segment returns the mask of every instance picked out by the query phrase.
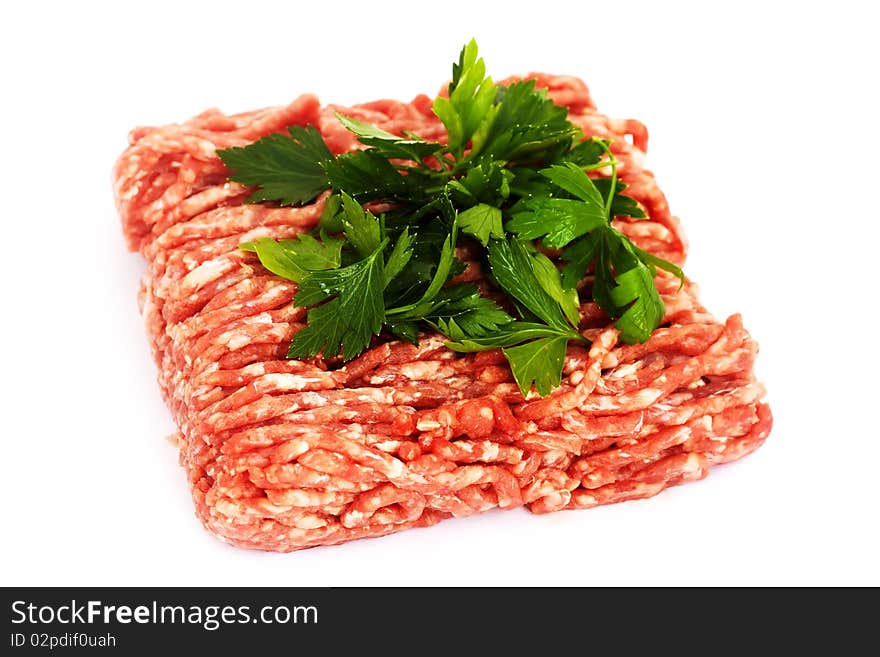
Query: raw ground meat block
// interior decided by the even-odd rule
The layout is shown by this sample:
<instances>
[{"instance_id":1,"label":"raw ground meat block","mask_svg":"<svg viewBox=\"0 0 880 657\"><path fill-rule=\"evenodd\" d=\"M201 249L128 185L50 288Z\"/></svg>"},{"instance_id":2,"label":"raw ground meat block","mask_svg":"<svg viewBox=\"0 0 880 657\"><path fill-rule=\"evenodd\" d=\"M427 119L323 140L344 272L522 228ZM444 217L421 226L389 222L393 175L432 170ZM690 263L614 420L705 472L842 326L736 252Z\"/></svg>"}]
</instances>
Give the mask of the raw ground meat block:
<instances>
[{"instance_id":1,"label":"raw ground meat block","mask_svg":"<svg viewBox=\"0 0 880 657\"><path fill-rule=\"evenodd\" d=\"M265 271L254 254L238 250L239 243L262 237L289 238L315 225L327 195L300 209L242 204L249 190L229 181L215 150L247 144L292 125L316 125L334 153L357 148L355 138L333 117L336 110L398 134L409 129L427 139L446 140L426 95L407 103L380 101L352 107L323 106L308 94L284 106L229 116L212 109L182 124L134 130L115 168L115 192L126 241L148 261L139 299L159 374L159 384L179 428L180 459L188 477L199 519L221 540L253 549L288 551L385 534L493 509L523 507L537 513L583 508L652 496L669 486L704 477L712 466L742 457L761 445L771 429L771 413L751 369L758 348L736 315L719 322L698 302L696 285L688 281L679 292L677 280L661 271L656 283L666 305L665 321L645 344L623 345L610 321L590 299L589 279L582 286L581 327L592 347L569 346L561 386L548 397L523 399L499 350L465 355L446 349L441 335L421 334L419 347L396 341L381 342L343 367L317 359L302 361L284 359L292 335L304 326L306 311L292 304L296 284ZM612 139L621 178L648 213L648 220L615 219L615 226L646 250L682 265L687 242L652 174L643 167L648 133L638 121L610 119L597 111L584 84L577 78L533 75L586 135ZM478 265L467 270L478 278Z\"/></svg>"}]
</instances>

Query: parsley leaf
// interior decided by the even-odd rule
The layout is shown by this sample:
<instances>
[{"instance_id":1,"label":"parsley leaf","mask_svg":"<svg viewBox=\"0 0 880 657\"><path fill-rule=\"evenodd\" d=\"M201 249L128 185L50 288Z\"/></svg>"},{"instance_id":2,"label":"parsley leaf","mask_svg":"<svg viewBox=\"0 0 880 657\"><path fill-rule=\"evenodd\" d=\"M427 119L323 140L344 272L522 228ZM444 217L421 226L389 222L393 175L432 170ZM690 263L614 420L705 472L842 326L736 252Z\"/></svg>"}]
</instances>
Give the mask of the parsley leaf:
<instances>
[{"instance_id":1,"label":"parsley leaf","mask_svg":"<svg viewBox=\"0 0 880 657\"><path fill-rule=\"evenodd\" d=\"M325 160L322 165L330 185L335 190L343 190L360 203L375 200L381 200L411 203L425 202L428 196L425 190L431 178L414 170L405 175L376 149L344 153L332 160Z\"/></svg>"},{"instance_id":2,"label":"parsley leaf","mask_svg":"<svg viewBox=\"0 0 880 657\"><path fill-rule=\"evenodd\" d=\"M369 344L372 337L381 331L385 318L383 297L384 279L381 252L387 242L383 241L368 257L343 268L312 273L301 282L294 299L296 304L303 307L316 306L308 311L307 325L295 334L288 351L288 358L310 358L322 352L326 358L334 356L342 351L345 360L349 360L360 354Z\"/></svg>"},{"instance_id":3,"label":"parsley leaf","mask_svg":"<svg viewBox=\"0 0 880 657\"><path fill-rule=\"evenodd\" d=\"M568 321L559 304L544 288L535 274L533 262L523 243L517 240L491 240L488 250L488 258L492 274L504 291L530 312L549 326L568 333L576 338L580 337Z\"/></svg>"},{"instance_id":4,"label":"parsley leaf","mask_svg":"<svg viewBox=\"0 0 880 657\"><path fill-rule=\"evenodd\" d=\"M414 321L389 321L387 327L393 335L414 345L418 345L418 334L419 330L418 323Z\"/></svg>"},{"instance_id":5,"label":"parsley leaf","mask_svg":"<svg viewBox=\"0 0 880 657\"><path fill-rule=\"evenodd\" d=\"M631 247L638 255L640 259L652 269L652 273L655 273L655 268L663 269L676 276L680 281L679 289L685 284L685 276L683 271L675 264L643 250L631 243Z\"/></svg>"},{"instance_id":6,"label":"parsley leaf","mask_svg":"<svg viewBox=\"0 0 880 657\"><path fill-rule=\"evenodd\" d=\"M505 89L492 122L485 135L474 141L472 156L479 154L499 160L510 161L534 156L544 149L550 148L560 143L568 143L581 131L567 120L567 108L554 104L547 96L545 89L536 90L534 79L513 83Z\"/></svg>"},{"instance_id":7,"label":"parsley leaf","mask_svg":"<svg viewBox=\"0 0 880 657\"><path fill-rule=\"evenodd\" d=\"M459 179L450 180L447 184L453 199L465 207L477 203L483 203L497 207L501 206L510 195L510 181L514 178L514 174L511 170L504 168L504 162L487 159L482 159L468 168L463 176Z\"/></svg>"},{"instance_id":8,"label":"parsley leaf","mask_svg":"<svg viewBox=\"0 0 880 657\"><path fill-rule=\"evenodd\" d=\"M392 309L411 305L419 300L434 276L443 246L449 231L440 221L433 221L423 226L407 225L405 229L411 241L411 255L407 263L398 276L388 280L385 292L386 307ZM397 222L386 214L386 225L391 224L391 230L397 231ZM458 273L458 263L453 262L450 268L450 274L454 275Z\"/></svg>"},{"instance_id":9,"label":"parsley leaf","mask_svg":"<svg viewBox=\"0 0 880 657\"><path fill-rule=\"evenodd\" d=\"M564 288L575 288L578 283L584 276L596 256L600 246L600 238L598 231L594 232L572 242L562 253L562 259L568 261L562 272L562 283Z\"/></svg>"},{"instance_id":10,"label":"parsley leaf","mask_svg":"<svg viewBox=\"0 0 880 657\"><path fill-rule=\"evenodd\" d=\"M321 235L341 233L343 229L340 210L341 206L341 196L338 194L333 194L326 199L317 227Z\"/></svg>"},{"instance_id":11,"label":"parsley leaf","mask_svg":"<svg viewBox=\"0 0 880 657\"><path fill-rule=\"evenodd\" d=\"M385 263L384 270L384 276L386 281L390 281L400 274L412 258L413 252L413 239L410 235L408 226L403 231L398 238L392 251Z\"/></svg>"},{"instance_id":12,"label":"parsley leaf","mask_svg":"<svg viewBox=\"0 0 880 657\"><path fill-rule=\"evenodd\" d=\"M517 234L520 239L530 239L543 238L544 245L550 248L561 248L576 238L607 223L608 219L603 198L593 182L578 165L570 163L563 165L555 165L540 172L548 180L563 190L575 196L577 200L557 198L547 196L529 199L521 204L523 210L516 213L506 227L510 231Z\"/></svg>"},{"instance_id":13,"label":"parsley leaf","mask_svg":"<svg viewBox=\"0 0 880 657\"><path fill-rule=\"evenodd\" d=\"M545 177L556 185L592 207L604 207L605 200L592 179L590 179L578 165L569 162L563 165L554 165L539 172Z\"/></svg>"},{"instance_id":14,"label":"parsley leaf","mask_svg":"<svg viewBox=\"0 0 880 657\"><path fill-rule=\"evenodd\" d=\"M446 346L458 352L469 353L501 348L523 343L534 339L564 335L561 331L541 323L520 321L516 320L500 327L498 330L486 336L468 336L447 342Z\"/></svg>"},{"instance_id":15,"label":"parsley leaf","mask_svg":"<svg viewBox=\"0 0 880 657\"><path fill-rule=\"evenodd\" d=\"M417 302L388 310L390 315L399 315L401 319L420 319L435 306L435 299L452 273L455 257L454 251L457 238L457 221L454 221L450 232L444 241L434 272L428 287Z\"/></svg>"},{"instance_id":16,"label":"parsley leaf","mask_svg":"<svg viewBox=\"0 0 880 657\"><path fill-rule=\"evenodd\" d=\"M482 58L478 58L478 47L473 38L461 51L458 65L453 65L453 78L448 90L449 98L436 97L432 109L447 129L448 137L448 147L456 159L460 159L468 143L478 130L487 128L494 118L492 109L496 94L496 87L490 78L485 76L485 64Z\"/></svg>"},{"instance_id":17,"label":"parsley leaf","mask_svg":"<svg viewBox=\"0 0 880 657\"><path fill-rule=\"evenodd\" d=\"M573 338L570 334L543 324L515 321L499 328L490 335L481 337L468 337L445 343L448 348L462 352L476 352L500 347L509 362L512 373L523 396L527 396L533 385L540 396L545 396L560 383L564 358L568 341Z\"/></svg>"},{"instance_id":18,"label":"parsley leaf","mask_svg":"<svg viewBox=\"0 0 880 657\"><path fill-rule=\"evenodd\" d=\"M571 325L576 327L579 323L579 309L580 305L577 291L574 286L566 288L561 280L560 273L555 264L544 254L537 251L531 254L534 274L544 290L557 302Z\"/></svg>"},{"instance_id":19,"label":"parsley leaf","mask_svg":"<svg viewBox=\"0 0 880 657\"><path fill-rule=\"evenodd\" d=\"M533 384L540 397L549 395L552 390L560 385L568 338L567 336L540 338L517 346L507 347L502 350L509 362L513 374L522 395L526 398Z\"/></svg>"},{"instance_id":20,"label":"parsley leaf","mask_svg":"<svg viewBox=\"0 0 880 657\"><path fill-rule=\"evenodd\" d=\"M467 337L483 337L491 335L514 320L491 299L480 295L479 290L471 284L461 284L442 290L433 309L425 313L425 320L446 336L455 340Z\"/></svg>"},{"instance_id":21,"label":"parsley leaf","mask_svg":"<svg viewBox=\"0 0 880 657\"><path fill-rule=\"evenodd\" d=\"M420 163L427 157L435 154L444 148L438 142L428 142L421 140L399 137L364 122L335 113L337 118L345 128L354 133L360 142L373 147L376 152L387 159L397 159L410 160Z\"/></svg>"},{"instance_id":22,"label":"parsley leaf","mask_svg":"<svg viewBox=\"0 0 880 657\"><path fill-rule=\"evenodd\" d=\"M341 261L341 250L344 240L327 238L321 243L309 234L302 234L293 239L277 240L262 237L254 242L241 243L239 249L256 253L264 267L275 274L299 283L310 272L337 268Z\"/></svg>"},{"instance_id":23,"label":"parsley leaf","mask_svg":"<svg viewBox=\"0 0 880 657\"><path fill-rule=\"evenodd\" d=\"M639 255L637 247L625 236L609 225L575 243L563 253L563 258L573 258L563 274L563 280L583 275L584 262L596 255L593 290L594 300L613 318L617 318L615 325L620 331L622 340L629 343L646 341L662 320L665 313L665 307L654 283L655 265L646 263ZM676 265L662 261L672 267Z\"/></svg>"},{"instance_id":24,"label":"parsley leaf","mask_svg":"<svg viewBox=\"0 0 880 657\"><path fill-rule=\"evenodd\" d=\"M346 193L341 192L342 208L341 223L347 240L363 259L375 252L382 239L382 229L380 223L374 215L364 209Z\"/></svg>"},{"instance_id":25,"label":"parsley leaf","mask_svg":"<svg viewBox=\"0 0 880 657\"><path fill-rule=\"evenodd\" d=\"M577 165L580 167L585 168L599 163L606 151L602 144L602 140L595 138L585 140L576 145L568 152L563 155L563 160Z\"/></svg>"},{"instance_id":26,"label":"parsley leaf","mask_svg":"<svg viewBox=\"0 0 880 657\"><path fill-rule=\"evenodd\" d=\"M271 134L245 147L235 147L217 151L218 156L231 171L228 179L258 188L245 200L249 203L276 201L283 205L297 205L310 202L319 194L330 186L322 164L332 160L333 156L318 130L313 126L301 127L292 125L288 130L289 136L278 133Z\"/></svg>"},{"instance_id":27,"label":"parsley leaf","mask_svg":"<svg viewBox=\"0 0 880 657\"><path fill-rule=\"evenodd\" d=\"M511 195L520 198L519 203L534 197L542 197L548 194L546 178L542 176L533 168L522 166L516 166L508 170L512 173L512 177L509 187ZM516 204L513 209L518 208Z\"/></svg>"},{"instance_id":28,"label":"parsley leaf","mask_svg":"<svg viewBox=\"0 0 880 657\"><path fill-rule=\"evenodd\" d=\"M576 293L563 290L556 265L541 253L530 253L525 244L517 240L491 240L489 247L489 261L492 273L502 288L525 309L543 321L543 325L532 322L514 322L498 327L490 335L464 336L446 332L455 341L447 344L450 348L461 351L474 351L502 347L521 393L526 396L533 385L540 395L547 395L561 380L562 365L568 341L572 339L584 340L575 329L578 319L578 303Z\"/></svg>"},{"instance_id":29,"label":"parsley leaf","mask_svg":"<svg viewBox=\"0 0 880 657\"><path fill-rule=\"evenodd\" d=\"M645 342L664 317L665 307L658 293L653 281L654 276L644 264L638 263L632 268L615 277L616 287L611 290L611 296L616 305L623 306L632 302L614 325L621 331L621 338L626 342Z\"/></svg>"},{"instance_id":30,"label":"parsley leaf","mask_svg":"<svg viewBox=\"0 0 880 657\"><path fill-rule=\"evenodd\" d=\"M608 291L613 305L620 309L625 308L615 325L621 332L621 338L627 342L643 342L648 339L653 331L660 323L665 313L665 307L654 284L654 271L637 257L628 238L610 228L609 234L614 236L611 251L611 257L616 273L614 278L615 286Z\"/></svg>"},{"instance_id":31,"label":"parsley leaf","mask_svg":"<svg viewBox=\"0 0 880 657\"><path fill-rule=\"evenodd\" d=\"M574 239L604 224L606 220L603 208L595 208L581 201L544 197L526 201L524 205L525 211L517 212L506 225L506 229L515 234L521 239L542 239L543 244L549 248L559 248L565 246Z\"/></svg>"},{"instance_id":32,"label":"parsley leaf","mask_svg":"<svg viewBox=\"0 0 880 657\"><path fill-rule=\"evenodd\" d=\"M502 213L500 208L481 203L458 214L462 232L475 236L485 247L490 238L504 238L504 229L502 225Z\"/></svg>"}]
</instances>

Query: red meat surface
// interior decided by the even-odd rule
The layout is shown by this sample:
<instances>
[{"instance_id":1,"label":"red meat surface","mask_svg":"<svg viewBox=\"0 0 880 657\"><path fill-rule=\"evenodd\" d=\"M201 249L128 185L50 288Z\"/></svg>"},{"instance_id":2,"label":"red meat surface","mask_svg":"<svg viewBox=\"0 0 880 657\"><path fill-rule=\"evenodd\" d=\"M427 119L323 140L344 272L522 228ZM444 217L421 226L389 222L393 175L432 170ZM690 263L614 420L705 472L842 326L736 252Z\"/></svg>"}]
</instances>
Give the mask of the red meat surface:
<instances>
[{"instance_id":1,"label":"red meat surface","mask_svg":"<svg viewBox=\"0 0 880 657\"><path fill-rule=\"evenodd\" d=\"M227 173L215 150L247 144L292 125L315 125L336 154L358 146L333 115L336 110L398 134L407 129L427 139L446 140L426 95L407 103L384 100L351 107L323 106L309 94L287 105L229 116L212 109L182 124L135 129L114 171L115 194L127 243L148 262L139 299L159 374L159 383L179 429L180 460L186 471L199 519L220 539L245 548L286 551L380 535L497 508L525 507L535 513L582 508L652 496L669 486L704 477L712 466L742 457L760 446L771 430L771 413L751 369L758 348L736 315L719 322L699 303L696 286L689 280L679 292L677 280L661 271L656 282L667 308L663 324L645 344L622 344L610 319L590 300L589 277L582 284L581 329L593 341L589 350L572 344L567 354L562 385L549 396L523 398L500 351L460 355L444 347L442 335L423 333L419 345L379 340L371 350L342 367L336 361L284 359L291 337L304 326L307 311L292 304L296 284L266 272L254 254L239 251L238 244L261 237L287 238L309 229L317 222L327 195L300 209L242 204L249 190L226 180ZM587 136L610 138L627 191L646 208L648 220L615 219L615 226L646 250L682 265L687 241L651 173L643 167L648 132L638 121L610 119L597 111L584 84L576 78L531 74ZM471 262L464 278L480 278L479 262Z\"/></svg>"}]
</instances>

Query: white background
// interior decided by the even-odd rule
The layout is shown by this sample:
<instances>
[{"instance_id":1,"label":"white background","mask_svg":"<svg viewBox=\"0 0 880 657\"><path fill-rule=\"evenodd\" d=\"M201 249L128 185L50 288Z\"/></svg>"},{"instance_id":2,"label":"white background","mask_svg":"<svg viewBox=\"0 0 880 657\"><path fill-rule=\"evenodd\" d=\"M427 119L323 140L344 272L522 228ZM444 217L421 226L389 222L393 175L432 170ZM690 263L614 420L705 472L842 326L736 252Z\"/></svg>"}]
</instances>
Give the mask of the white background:
<instances>
[{"instance_id":1,"label":"white background","mask_svg":"<svg viewBox=\"0 0 880 657\"><path fill-rule=\"evenodd\" d=\"M877 471L880 466L877 270L878 176L877 20L869 14L870 2L685 4L612 2L400 3L262 3L248 2L5 3L0 22L2 225L2 445L0 453L3 510L0 579L2 585L383 585L880 584ZM717 469L706 480L669 490L653 499L585 511L533 516L524 511L496 512L378 539L282 555L234 549L215 540L198 524L175 449L163 439L174 427L161 398L135 298L142 258L126 252L111 196L110 171L131 127L179 121L215 105L229 112L288 102L303 91L341 103L436 92L450 74L450 64L469 37L476 36L493 77L539 69L584 77L603 112L645 121L651 134L648 162L691 238L688 274L701 284L707 305L720 316L739 311L762 348L757 371L766 384L777 424L765 447L745 460Z\"/></svg>"}]
</instances>

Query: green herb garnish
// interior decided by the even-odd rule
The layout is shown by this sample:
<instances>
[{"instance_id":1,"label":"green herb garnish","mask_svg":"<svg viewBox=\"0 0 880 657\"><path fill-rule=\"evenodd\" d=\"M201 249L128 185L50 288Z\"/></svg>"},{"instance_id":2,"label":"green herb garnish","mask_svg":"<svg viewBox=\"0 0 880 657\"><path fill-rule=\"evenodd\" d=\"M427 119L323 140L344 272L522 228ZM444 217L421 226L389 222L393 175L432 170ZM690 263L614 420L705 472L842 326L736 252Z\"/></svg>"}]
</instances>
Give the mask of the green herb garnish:
<instances>
[{"instance_id":1,"label":"green herb garnish","mask_svg":"<svg viewBox=\"0 0 880 657\"><path fill-rule=\"evenodd\" d=\"M337 114L339 120L366 148L334 156L315 127L289 127L289 135L273 134L245 147L217 151L237 182L256 188L246 201L298 205L310 202L328 189L332 191L316 230L291 240L260 239L240 247L255 252L267 270L298 283L295 304L309 308L307 326L296 334L287 353L289 358L337 357L349 360L361 354L383 330L416 344L421 329L431 328L450 338L447 346L462 353L501 348L524 397L534 388L543 397L559 385L568 341L587 342L579 330L578 284L591 269L594 273L593 299L615 322L624 342L645 341L662 320L666 310L653 281L658 267L684 278L679 267L640 249L610 224L614 216L645 218L644 211L617 179L617 163L606 139L583 140L581 131L567 119L567 110L554 104L531 80L500 87L488 77L474 41L469 42L454 65L448 97L437 97L432 108L447 130L448 144L421 140L416 134L394 135L369 124ZM483 289L468 283L449 283L465 269L454 249L464 245L483 258L489 284ZM374 200L392 207L377 217L361 205ZM562 270L547 254L561 252Z\"/></svg>"}]
</instances>

